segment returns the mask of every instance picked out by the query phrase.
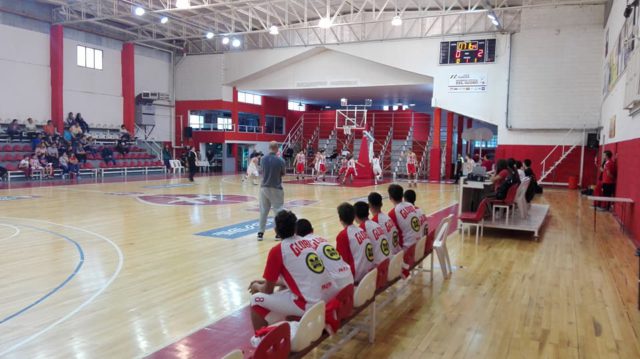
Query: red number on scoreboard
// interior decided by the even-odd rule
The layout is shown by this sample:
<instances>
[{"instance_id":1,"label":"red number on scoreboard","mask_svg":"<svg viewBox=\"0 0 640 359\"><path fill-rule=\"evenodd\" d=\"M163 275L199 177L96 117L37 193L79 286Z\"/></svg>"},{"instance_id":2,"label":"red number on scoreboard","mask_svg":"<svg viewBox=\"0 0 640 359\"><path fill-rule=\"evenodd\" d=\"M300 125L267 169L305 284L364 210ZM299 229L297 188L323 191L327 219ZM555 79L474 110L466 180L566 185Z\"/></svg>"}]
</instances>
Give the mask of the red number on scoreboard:
<instances>
[{"instance_id":1,"label":"red number on scoreboard","mask_svg":"<svg viewBox=\"0 0 640 359\"><path fill-rule=\"evenodd\" d=\"M456 50L455 54L455 58L458 59L462 58L461 57L461 52L460 50Z\"/></svg>"},{"instance_id":2,"label":"red number on scoreboard","mask_svg":"<svg viewBox=\"0 0 640 359\"><path fill-rule=\"evenodd\" d=\"M479 58L483 58L484 53L484 49L480 49L479 48L477 57Z\"/></svg>"}]
</instances>

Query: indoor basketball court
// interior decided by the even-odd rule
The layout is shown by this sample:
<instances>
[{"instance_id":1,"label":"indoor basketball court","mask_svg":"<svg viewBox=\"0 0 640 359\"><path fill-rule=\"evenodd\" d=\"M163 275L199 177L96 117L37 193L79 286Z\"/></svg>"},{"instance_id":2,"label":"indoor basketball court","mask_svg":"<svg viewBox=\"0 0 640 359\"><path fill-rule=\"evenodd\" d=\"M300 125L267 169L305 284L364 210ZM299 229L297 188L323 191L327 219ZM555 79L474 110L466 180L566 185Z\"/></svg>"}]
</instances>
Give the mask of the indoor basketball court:
<instances>
[{"instance_id":1,"label":"indoor basketball court","mask_svg":"<svg viewBox=\"0 0 640 359\"><path fill-rule=\"evenodd\" d=\"M640 57L637 44L640 3L619 0L395 1L301 1L291 0L214 2L205 0L0 0L0 189L0 358L524 358L640 358L640 228L637 160Z\"/></svg>"}]
</instances>

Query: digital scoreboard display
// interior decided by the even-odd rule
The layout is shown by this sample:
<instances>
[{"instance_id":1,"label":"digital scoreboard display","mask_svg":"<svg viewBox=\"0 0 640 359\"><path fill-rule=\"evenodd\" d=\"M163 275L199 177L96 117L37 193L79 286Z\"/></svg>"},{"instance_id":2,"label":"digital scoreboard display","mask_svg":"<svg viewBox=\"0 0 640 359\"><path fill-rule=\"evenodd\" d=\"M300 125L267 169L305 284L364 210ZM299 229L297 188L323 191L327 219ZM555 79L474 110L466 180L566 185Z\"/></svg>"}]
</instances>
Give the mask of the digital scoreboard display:
<instances>
[{"instance_id":1,"label":"digital scoreboard display","mask_svg":"<svg viewBox=\"0 0 640 359\"><path fill-rule=\"evenodd\" d=\"M440 64L461 64L484 63L491 63L495 62L496 39L483 39L481 40L447 41L441 42L440 51Z\"/></svg>"}]
</instances>

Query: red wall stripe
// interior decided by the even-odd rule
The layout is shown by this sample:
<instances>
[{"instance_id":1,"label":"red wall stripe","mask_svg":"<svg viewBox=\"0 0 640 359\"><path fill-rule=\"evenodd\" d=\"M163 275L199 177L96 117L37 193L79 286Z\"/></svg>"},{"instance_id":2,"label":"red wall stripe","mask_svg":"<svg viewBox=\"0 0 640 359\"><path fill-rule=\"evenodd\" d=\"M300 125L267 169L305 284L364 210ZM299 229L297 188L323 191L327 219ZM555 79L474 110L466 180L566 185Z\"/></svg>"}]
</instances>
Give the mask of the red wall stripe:
<instances>
[{"instance_id":1,"label":"red wall stripe","mask_svg":"<svg viewBox=\"0 0 640 359\"><path fill-rule=\"evenodd\" d=\"M132 43L124 43L122 48L121 57L122 79L123 112L123 123L129 132L133 133L135 129L135 45Z\"/></svg>"},{"instance_id":2,"label":"red wall stripe","mask_svg":"<svg viewBox=\"0 0 640 359\"><path fill-rule=\"evenodd\" d=\"M51 121L61 134L63 130L64 113L63 110L63 37L63 25L52 25L50 31L50 64L51 86Z\"/></svg>"}]
</instances>

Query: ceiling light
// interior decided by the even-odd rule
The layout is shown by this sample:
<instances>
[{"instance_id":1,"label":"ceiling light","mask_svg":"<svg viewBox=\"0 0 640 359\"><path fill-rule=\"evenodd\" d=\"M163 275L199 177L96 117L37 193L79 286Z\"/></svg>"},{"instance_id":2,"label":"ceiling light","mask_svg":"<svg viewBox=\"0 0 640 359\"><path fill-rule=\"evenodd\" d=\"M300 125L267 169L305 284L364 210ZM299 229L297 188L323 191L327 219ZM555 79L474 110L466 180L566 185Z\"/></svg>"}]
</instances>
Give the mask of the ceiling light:
<instances>
[{"instance_id":1,"label":"ceiling light","mask_svg":"<svg viewBox=\"0 0 640 359\"><path fill-rule=\"evenodd\" d=\"M398 106L397 105L393 105L392 108L393 111L397 111L398 110Z\"/></svg>"},{"instance_id":2,"label":"ceiling light","mask_svg":"<svg viewBox=\"0 0 640 359\"><path fill-rule=\"evenodd\" d=\"M273 25L269 28L269 33L272 35L277 35L279 34L279 30L277 26Z\"/></svg>"},{"instance_id":3,"label":"ceiling light","mask_svg":"<svg viewBox=\"0 0 640 359\"><path fill-rule=\"evenodd\" d=\"M399 15L395 15L397 16L394 16L391 22L392 26L401 26L402 24L402 19Z\"/></svg>"},{"instance_id":4,"label":"ceiling light","mask_svg":"<svg viewBox=\"0 0 640 359\"><path fill-rule=\"evenodd\" d=\"M331 109L331 106L327 106L329 105L325 106L325 109Z\"/></svg>"},{"instance_id":5,"label":"ceiling light","mask_svg":"<svg viewBox=\"0 0 640 359\"><path fill-rule=\"evenodd\" d=\"M137 16L141 16L145 14L145 9L141 7L136 7L134 11L134 12Z\"/></svg>"},{"instance_id":6,"label":"ceiling light","mask_svg":"<svg viewBox=\"0 0 640 359\"><path fill-rule=\"evenodd\" d=\"M176 0L175 4L176 8L181 9L186 9L190 7L190 0Z\"/></svg>"},{"instance_id":7,"label":"ceiling light","mask_svg":"<svg viewBox=\"0 0 640 359\"><path fill-rule=\"evenodd\" d=\"M332 26L332 22L331 18L327 16L328 17L321 17L319 21L318 25L320 28L327 29L331 27Z\"/></svg>"},{"instance_id":8,"label":"ceiling light","mask_svg":"<svg viewBox=\"0 0 640 359\"><path fill-rule=\"evenodd\" d=\"M227 45L230 41L230 39L229 38L225 36L224 38L223 36L222 43L222 44Z\"/></svg>"},{"instance_id":9,"label":"ceiling light","mask_svg":"<svg viewBox=\"0 0 640 359\"><path fill-rule=\"evenodd\" d=\"M166 24L168 21L169 20L168 17L164 16L165 17L162 17L160 21L162 24Z\"/></svg>"},{"instance_id":10,"label":"ceiling light","mask_svg":"<svg viewBox=\"0 0 640 359\"><path fill-rule=\"evenodd\" d=\"M236 48L240 47L241 43L242 42L238 39L233 39L232 42L232 46Z\"/></svg>"},{"instance_id":11,"label":"ceiling light","mask_svg":"<svg viewBox=\"0 0 640 359\"><path fill-rule=\"evenodd\" d=\"M206 38L208 39L212 39L214 37L214 33L212 32L207 32L206 34Z\"/></svg>"},{"instance_id":12,"label":"ceiling light","mask_svg":"<svg viewBox=\"0 0 640 359\"><path fill-rule=\"evenodd\" d=\"M499 22L498 21L494 19L495 20L492 20L493 25L498 26L499 26Z\"/></svg>"},{"instance_id":13,"label":"ceiling light","mask_svg":"<svg viewBox=\"0 0 640 359\"><path fill-rule=\"evenodd\" d=\"M487 16L492 20L496 20L496 15L494 13L490 12L486 14L488 15Z\"/></svg>"},{"instance_id":14,"label":"ceiling light","mask_svg":"<svg viewBox=\"0 0 640 359\"><path fill-rule=\"evenodd\" d=\"M415 107L416 105L412 103L408 105L410 106L408 107Z\"/></svg>"}]
</instances>

